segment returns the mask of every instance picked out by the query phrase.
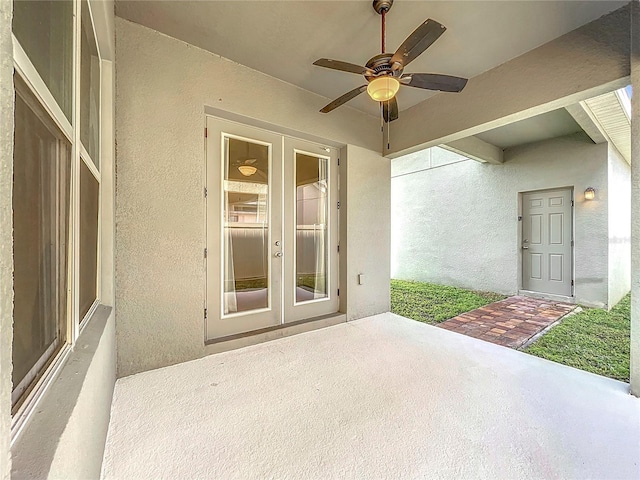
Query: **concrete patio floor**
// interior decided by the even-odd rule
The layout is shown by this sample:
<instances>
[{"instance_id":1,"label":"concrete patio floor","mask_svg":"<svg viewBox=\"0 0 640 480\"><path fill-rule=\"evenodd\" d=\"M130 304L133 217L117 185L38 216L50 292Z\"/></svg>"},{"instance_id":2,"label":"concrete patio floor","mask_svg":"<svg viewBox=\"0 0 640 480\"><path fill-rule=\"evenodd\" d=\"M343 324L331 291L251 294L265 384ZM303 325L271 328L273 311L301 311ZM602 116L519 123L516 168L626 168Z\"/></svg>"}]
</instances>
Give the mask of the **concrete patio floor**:
<instances>
[{"instance_id":1,"label":"concrete patio floor","mask_svg":"<svg viewBox=\"0 0 640 480\"><path fill-rule=\"evenodd\" d=\"M326 478L587 478L606 479L640 478L640 400L627 394L629 385L388 313L120 379L116 385L103 467L104 479L170 478L175 479Z\"/></svg>"}]
</instances>

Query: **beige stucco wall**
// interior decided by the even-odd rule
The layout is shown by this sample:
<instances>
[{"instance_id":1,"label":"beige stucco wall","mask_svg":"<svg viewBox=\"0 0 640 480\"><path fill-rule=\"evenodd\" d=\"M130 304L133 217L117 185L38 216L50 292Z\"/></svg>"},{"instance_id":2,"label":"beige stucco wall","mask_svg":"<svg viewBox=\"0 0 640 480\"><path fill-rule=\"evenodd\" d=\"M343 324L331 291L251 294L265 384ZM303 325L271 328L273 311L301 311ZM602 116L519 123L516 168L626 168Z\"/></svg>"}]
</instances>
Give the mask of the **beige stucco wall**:
<instances>
[{"instance_id":1,"label":"beige stucco wall","mask_svg":"<svg viewBox=\"0 0 640 480\"><path fill-rule=\"evenodd\" d=\"M469 161L469 158L449 150L438 147L434 147L404 156L391 162L392 177L398 177L407 174L411 174L422 171L440 167L463 161Z\"/></svg>"},{"instance_id":2,"label":"beige stucco wall","mask_svg":"<svg viewBox=\"0 0 640 480\"><path fill-rule=\"evenodd\" d=\"M326 139L335 145L350 144L362 147L349 156L349 162L363 169L370 158L382 162L377 150L380 144L378 120L347 107L324 116L317 112L329 100L142 26L116 18L116 129L117 151L116 202L116 311L117 315L118 375L122 376L204 356L204 318L205 273L203 255L205 244L205 206L203 196L205 158L203 130L206 110L214 108L233 115L242 115L263 127L267 124L278 130ZM382 264L389 251L379 250ZM368 178L354 174L352 178L367 182ZM381 176L375 176L372 182L376 188ZM362 232L356 227L354 235Z\"/></svg>"},{"instance_id":3,"label":"beige stucco wall","mask_svg":"<svg viewBox=\"0 0 640 480\"><path fill-rule=\"evenodd\" d=\"M340 289L346 293L346 305L347 321L389 311L390 307L390 290L389 292L391 235L390 224L391 186L390 181L391 161L374 152L350 145L346 149L346 162L341 169L341 175L346 176L346 195L341 194L341 199L345 198L345 209L340 214L346 216L344 225L346 235L341 242L341 257L346 254L347 262ZM363 275L363 284L358 283L359 274ZM342 245L346 245L346 250L342 250Z\"/></svg>"},{"instance_id":4,"label":"beige stucco wall","mask_svg":"<svg viewBox=\"0 0 640 480\"><path fill-rule=\"evenodd\" d=\"M609 281L608 304L609 308L615 306L630 289L631 267L631 245L630 241L631 231L631 177L630 166L621 156L615 148L610 146L608 154L608 213L609 259L608 275Z\"/></svg>"},{"instance_id":5,"label":"beige stucco wall","mask_svg":"<svg viewBox=\"0 0 640 480\"><path fill-rule=\"evenodd\" d=\"M11 26L13 6L13 2L4 1L0 3L0 167L0 237L0 479L4 480L9 478L11 465L10 456L11 393L12 387L11 375L12 367L12 316L13 308L12 207L13 151L14 100Z\"/></svg>"},{"instance_id":6,"label":"beige stucco wall","mask_svg":"<svg viewBox=\"0 0 640 480\"><path fill-rule=\"evenodd\" d=\"M595 145L585 136L569 136L508 149L505 153L506 162L502 165L483 164L473 160L459 161L444 166L439 159L435 168L423 170L413 157L407 157L417 171L409 174L402 166L403 158L392 160L392 277L418 280L510 294L517 293L519 286L519 249L518 198L520 192L562 187L573 187L575 199L575 295L578 302L595 306L605 306L608 301L608 263L607 144ZM590 185L599 192L595 201L585 202L583 192ZM429 158L425 155L424 166L428 165ZM446 152L446 160L454 154Z\"/></svg>"}]
</instances>

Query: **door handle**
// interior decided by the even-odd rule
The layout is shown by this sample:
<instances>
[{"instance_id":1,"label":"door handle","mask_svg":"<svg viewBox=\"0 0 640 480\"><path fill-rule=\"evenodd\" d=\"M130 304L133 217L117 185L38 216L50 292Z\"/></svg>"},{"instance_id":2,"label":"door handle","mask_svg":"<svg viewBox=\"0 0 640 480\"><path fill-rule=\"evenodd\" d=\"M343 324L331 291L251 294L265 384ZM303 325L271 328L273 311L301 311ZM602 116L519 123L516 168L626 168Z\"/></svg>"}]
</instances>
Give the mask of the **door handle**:
<instances>
[{"instance_id":1,"label":"door handle","mask_svg":"<svg viewBox=\"0 0 640 480\"><path fill-rule=\"evenodd\" d=\"M282 257L283 256L283 252L279 251L277 252L275 252L274 256L278 258Z\"/></svg>"},{"instance_id":2,"label":"door handle","mask_svg":"<svg viewBox=\"0 0 640 480\"><path fill-rule=\"evenodd\" d=\"M522 248L522 249L526 250L529 249L529 246L527 246L523 245Z\"/></svg>"}]
</instances>

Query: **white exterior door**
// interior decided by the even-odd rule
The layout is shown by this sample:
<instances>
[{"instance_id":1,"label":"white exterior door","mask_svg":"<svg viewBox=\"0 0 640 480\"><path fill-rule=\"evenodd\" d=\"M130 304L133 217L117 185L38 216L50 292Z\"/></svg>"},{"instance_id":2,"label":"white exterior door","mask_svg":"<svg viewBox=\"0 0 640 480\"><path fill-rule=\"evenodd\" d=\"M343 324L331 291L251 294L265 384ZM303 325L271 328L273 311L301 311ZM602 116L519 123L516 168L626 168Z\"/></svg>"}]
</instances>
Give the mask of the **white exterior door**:
<instances>
[{"instance_id":1,"label":"white exterior door","mask_svg":"<svg viewBox=\"0 0 640 480\"><path fill-rule=\"evenodd\" d=\"M282 269L281 247L282 243L282 141L280 136L262 130L207 117L207 258L207 339L216 338L278 325L281 321Z\"/></svg>"},{"instance_id":2,"label":"white exterior door","mask_svg":"<svg viewBox=\"0 0 640 480\"><path fill-rule=\"evenodd\" d=\"M338 288L338 227L337 188L338 183L337 164L337 151L296 139L285 138L285 190L284 197L285 219L285 261L284 322L288 323L329 313L337 312L339 307Z\"/></svg>"},{"instance_id":3,"label":"white exterior door","mask_svg":"<svg viewBox=\"0 0 640 480\"><path fill-rule=\"evenodd\" d=\"M531 192L522 194L522 279L522 288L528 291L565 296L572 296L572 189L562 189L549 191Z\"/></svg>"},{"instance_id":4,"label":"white exterior door","mask_svg":"<svg viewBox=\"0 0 640 480\"><path fill-rule=\"evenodd\" d=\"M337 282L337 150L293 139L269 131L208 117L207 122L207 185L206 208L207 252L206 335L209 340L272 327L338 311Z\"/></svg>"}]
</instances>

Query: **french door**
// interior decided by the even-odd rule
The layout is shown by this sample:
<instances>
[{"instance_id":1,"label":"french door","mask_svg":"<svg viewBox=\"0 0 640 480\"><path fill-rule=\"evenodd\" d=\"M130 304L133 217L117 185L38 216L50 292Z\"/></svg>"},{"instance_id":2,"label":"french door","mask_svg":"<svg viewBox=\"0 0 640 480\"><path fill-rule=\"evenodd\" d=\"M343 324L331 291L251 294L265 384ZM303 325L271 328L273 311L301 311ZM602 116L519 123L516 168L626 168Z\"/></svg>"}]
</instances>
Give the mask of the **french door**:
<instances>
[{"instance_id":1,"label":"french door","mask_svg":"<svg viewBox=\"0 0 640 480\"><path fill-rule=\"evenodd\" d=\"M334 149L248 126L207 116L207 216L207 318L206 322L207 338L212 339L281 325L338 311L337 153Z\"/></svg>"}]
</instances>

